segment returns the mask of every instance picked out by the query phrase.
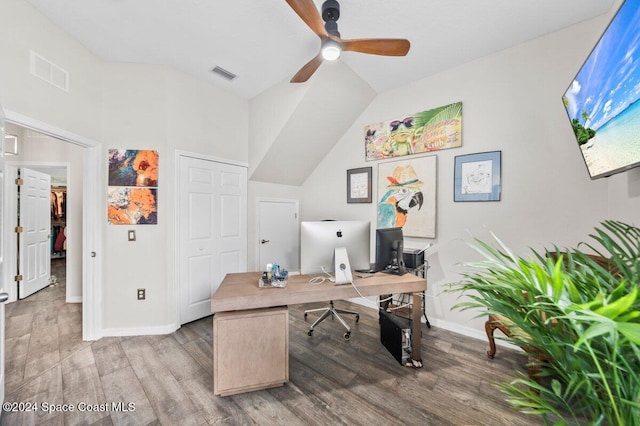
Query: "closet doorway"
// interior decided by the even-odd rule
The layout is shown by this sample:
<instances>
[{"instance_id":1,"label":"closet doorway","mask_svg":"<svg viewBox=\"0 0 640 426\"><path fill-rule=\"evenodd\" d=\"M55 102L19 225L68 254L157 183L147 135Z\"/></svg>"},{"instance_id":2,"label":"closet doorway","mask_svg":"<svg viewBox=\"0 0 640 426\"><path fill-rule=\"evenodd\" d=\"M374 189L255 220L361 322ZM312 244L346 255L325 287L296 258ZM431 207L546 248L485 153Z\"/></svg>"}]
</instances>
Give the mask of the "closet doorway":
<instances>
[{"instance_id":1,"label":"closet doorway","mask_svg":"<svg viewBox=\"0 0 640 426\"><path fill-rule=\"evenodd\" d=\"M102 262L101 258L102 236L101 218L103 193L100 188L102 165L102 145L96 141L64 130L9 110L5 110L8 126L16 126L24 131L37 133L42 136L54 139L63 146L62 150L75 148L80 155L79 168L74 161L70 170L72 177L69 182L79 182L76 195L68 194L68 211L73 203L77 211L74 219L66 219L78 225L78 230L67 234L67 240L75 238L77 242L69 241L67 245L66 262L67 280L75 279L76 292L69 288L70 296L68 302L82 303L82 340L95 340L102 337ZM7 249L5 253L5 265L16 265L17 259L14 242L16 238L12 228L12 219L9 212L15 212L15 188L7 169L4 196L5 206L3 213L4 245ZM32 161L38 165L48 165L59 157L59 152L53 157L45 157ZM3 275L6 282L13 282L14 267L6 267ZM12 285L13 291L12 301L17 299L17 289ZM77 261L71 260L72 250L76 250ZM19 162L20 154L8 161Z\"/></svg>"},{"instance_id":2,"label":"closet doorway","mask_svg":"<svg viewBox=\"0 0 640 426\"><path fill-rule=\"evenodd\" d=\"M211 315L211 298L226 274L234 272L245 272L247 268L247 165L240 163L236 163L218 159L199 154L176 151L176 177L177 181L176 226L177 237L176 274L178 309L178 317L180 325Z\"/></svg>"},{"instance_id":3,"label":"closet doorway","mask_svg":"<svg viewBox=\"0 0 640 426\"><path fill-rule=\"evenodd\" d=\"M19 291L10 291L10 301L21 299L50 284L55 285L57 276L52 277L50 272L51 261L57 260L55 269L65 278L65 303L82 303L82 278L83 274L82 259L82 229L83 157L83 148L57 138L11 123L7 123L7 132L17 136L19 148L16 155L6 158L6 175L10 184L20 175L23 185L8 185L5 198L7 211L10 215L7 222L12 228L20 224L23 232L9 237L9 247L13 246L14 250L7 250L17 254L14 265L19 269L18 274L22 276L22 281L16 286ZM45 193L39 194L37 198L43 198L42 203L28 203L26 196L35 182L43 181L46 176L50 182ZM42 237L33 237L35 225L29 226L29 221L34 222L37 217L38 229L46 224L46 229L38 230ZM20 211L20 204L28 204L29 210ZM34 246L33 238L39 239L38 246ZM58 190L52 193L52 187ZM36 207L37 212L32 211Z\"/></svg>"}]
</instances>

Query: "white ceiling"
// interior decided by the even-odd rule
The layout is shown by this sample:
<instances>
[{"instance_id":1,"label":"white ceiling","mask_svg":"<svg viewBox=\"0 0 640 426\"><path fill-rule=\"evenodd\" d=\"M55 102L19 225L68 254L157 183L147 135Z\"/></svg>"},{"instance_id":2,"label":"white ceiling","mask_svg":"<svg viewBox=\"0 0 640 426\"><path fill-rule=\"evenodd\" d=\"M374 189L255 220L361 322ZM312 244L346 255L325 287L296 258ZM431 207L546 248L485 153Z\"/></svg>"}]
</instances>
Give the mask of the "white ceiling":
<instances>
[{"instance_id":1,"label":"white ceiling","mask_svg":"<svg viewBox=\"0 0 640 426\"><path fill-rule=\"evenodd\" d=\"M320 40L300 19L284 0L27 0L34 6L75 37L95 54L106 61L160 64L171 66L249 99L280 82L289 80L298 69L318 53ZM373 88L378 93L394 88L607 12L613 5L614 0L342 0L338 28L343 38L408 38L412 48L406 57L384 57L347 52L340 59ZM234 81L228 81L209 72L216 65L238 75ZM324 0L313 0L319 9Z\"/></svg>"}]
</instances>

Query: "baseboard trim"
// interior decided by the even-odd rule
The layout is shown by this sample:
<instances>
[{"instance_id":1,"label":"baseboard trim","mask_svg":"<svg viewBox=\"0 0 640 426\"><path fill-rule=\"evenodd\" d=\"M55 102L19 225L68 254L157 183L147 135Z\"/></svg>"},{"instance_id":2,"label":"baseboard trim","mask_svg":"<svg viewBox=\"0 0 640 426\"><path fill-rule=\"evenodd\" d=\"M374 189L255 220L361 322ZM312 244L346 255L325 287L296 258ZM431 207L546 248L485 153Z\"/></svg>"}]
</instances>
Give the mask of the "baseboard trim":
<instances>
[{"instance_id":1,"label":"baseboard trim","mask_svg":"<svg viewBox=\"0 0 640 426\"><path fill-rule=\"evenodd\" d=\"M431 325L436 327L479 340L486 342L488 348L488 340L487 335L484 329L480 330L474 328L466 327L462 325L441 320L442 319L429 319ZM500 333L495 335L495 341L496 345L515 350L522 350L521 348L505 341L500 338Z\"/></svg>"},{"instance_id":2,"label":"baseboard trim","mask_svg":"<svg viewBox=\"0 0 640 426\"><path fill-rule=\"evenodd\" d=\"M82 296L78 296L74 297L69 297L66 299L66 303L82 303Z\"/></svg>"},{"instance_id":3,"label":"baseboard trim","mask_svg":"<svg viewBox=\"0 0 640 426\"><path fill-rule=\"evenodd\" d=\"M173 324L169 324L164 326L142 327L132 328L107 328L102 330L102 336L105 337L138 336L149 335L163 335L170 334L176 331L180 327Z\"/></svg>"},{"instance_id":4,"label":"baseboard trim","mask_svg":"<svg viewBox=\"0 0 640 426\"><path fill-rule=\"evenodd\" d=\"M480 330L443 320L429 317L429 325L446 330L468 337L483 341L488 345L488 339L484 329ZM377 301L374 301L367 298L354 298L349 300L350 302L376 310L378 310L378 306ZM495 337L496 345L515 350L520 350L522 349L501 339L498 332ZM420 320L425 323L424 316Z\"/></svg>"},{"instance_id":5,"label":"baseboard trim","mask_svg":"<svg viewBox=\"0 0 640 426\"><path fill-rule=\"evenodd\" d=\"M181 327L175 324L169 324L164 326L145 327L137 328L108 328L102 330L102 337L140 336L145 335L158 335L171 334ZM483 341L488 345L487 336L485 331L469 327L435 318L428 318L431 326L453 332L468 337ZM348 301L377 311L378 307L378 302L367 298L353 298ZM521 348L511 344L501 339L499 335L496 335L496 345L515 350L521 350ZM425 322L424 318L420 319Z\"/></svg>"}]
</instances>

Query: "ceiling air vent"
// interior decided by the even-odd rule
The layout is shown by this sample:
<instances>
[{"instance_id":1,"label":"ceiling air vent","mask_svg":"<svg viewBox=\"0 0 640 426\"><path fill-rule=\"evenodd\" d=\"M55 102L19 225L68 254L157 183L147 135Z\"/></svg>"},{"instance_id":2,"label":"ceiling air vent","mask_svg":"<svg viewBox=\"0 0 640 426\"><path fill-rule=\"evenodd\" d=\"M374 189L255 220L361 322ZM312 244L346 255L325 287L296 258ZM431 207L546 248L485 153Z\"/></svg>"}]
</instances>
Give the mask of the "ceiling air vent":
<instances>
[{"instance_id":1,"label":"ceiling air vent","mask_svg":"<svg viewBox=\"0 0 640 426\"><path fill-rule=\"evenodd\" d=\"M217 66L211 70L213 73L218 75L228 80L232 80L238 77L234 74L218 66Z\"/></svg>"}]
</instances>

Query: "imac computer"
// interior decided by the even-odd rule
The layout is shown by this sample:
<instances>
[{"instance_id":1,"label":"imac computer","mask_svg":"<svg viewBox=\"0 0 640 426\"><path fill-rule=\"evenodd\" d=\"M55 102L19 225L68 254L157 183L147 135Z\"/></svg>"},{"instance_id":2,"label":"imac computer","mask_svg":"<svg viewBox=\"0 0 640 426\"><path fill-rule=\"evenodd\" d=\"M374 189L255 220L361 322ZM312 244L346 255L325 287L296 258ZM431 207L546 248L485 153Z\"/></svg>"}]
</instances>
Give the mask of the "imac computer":
<instances>
[{"instance_id":1,"label":"imac computer","mask_svg":"<svg viewBox=\"0 0 640 426\"><path fill-rule=\"evenodd\" d=\"M403 275L406 271L403 258L403 235L402 228L398 227L394 228L385 228L376 230L376 254L375 271Z\"/></svg>"},{"instance_id":2,"label":"imac computer","mask_svg":"<svg viewBox=\"0 0 640 426\"><path fill-rule=\"evenodd\" d=\"M349 271L342 271L351 277L351 270L368 270L370 266L370 221L303 221L301 225L301 274L319 274L325 272L332 273L337 270L334 258L337 252L339 256L344 256L344 250L335 249L345 249L348 257ZM345 262L339 260L339 266ZM338 274L336 274L336 284L338 280Z\"/></svg>"}]
</instances>

